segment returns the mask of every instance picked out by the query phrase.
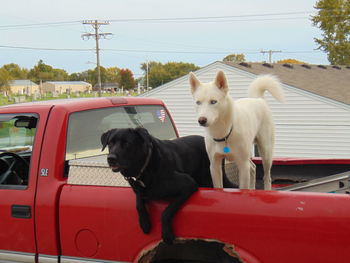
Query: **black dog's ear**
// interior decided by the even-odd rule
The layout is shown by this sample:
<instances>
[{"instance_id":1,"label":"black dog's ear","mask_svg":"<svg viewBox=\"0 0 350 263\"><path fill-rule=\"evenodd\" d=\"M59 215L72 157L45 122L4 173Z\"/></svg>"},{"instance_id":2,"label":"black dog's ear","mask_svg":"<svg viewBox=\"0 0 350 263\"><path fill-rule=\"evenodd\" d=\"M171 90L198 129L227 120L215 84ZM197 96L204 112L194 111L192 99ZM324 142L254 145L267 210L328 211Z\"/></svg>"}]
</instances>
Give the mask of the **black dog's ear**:
<instances>
[{"instance_id":1,"label":"black dog's ear","mask_svg":"<svg viewBox=\"0 0 350 263\"><path fill-rule=\"evenodd\" d=\"M135 129L136 133L143 139L146 144L149 144L151 140L151 137L147 130L147 129L140 127L136 128Z\"/></svg>"},{"instance_id":2,"label":"black dog's ear","mask_svg":"<svg viewBox=\"0 0 350 263\"><path fill-rule=\"evenodd\" d=\"M106 147L109 141L109 138L112 130L110 130L106 132L101 135L101 140L102 148L101 152L102 150L103 152Z\"/></svg>"}]
</instances>

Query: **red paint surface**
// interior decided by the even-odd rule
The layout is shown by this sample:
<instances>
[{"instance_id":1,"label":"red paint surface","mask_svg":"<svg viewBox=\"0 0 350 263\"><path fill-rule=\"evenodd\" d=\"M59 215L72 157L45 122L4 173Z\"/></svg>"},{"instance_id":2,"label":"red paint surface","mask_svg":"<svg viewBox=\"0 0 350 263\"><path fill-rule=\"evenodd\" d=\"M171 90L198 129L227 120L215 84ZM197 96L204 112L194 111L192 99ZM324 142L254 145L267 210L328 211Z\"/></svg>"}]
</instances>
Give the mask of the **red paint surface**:
<instances>
[{"instance_id":1,"label":"red paint surface","mask_svg":"<svg viewBox=\"0 0 350 263\"><path fill-rule=\"evenodd\" d=\"M174 221L174 228L177 236L216 239L226 243L233 244L246 255L246 261L250 257L256 258L261 262L344 262L350 248L348 238L350 231L350 221L349 196L338 194L325 194L286 192L254 190L224 190L202 189L191 197L188 203L177 214ZM71 186L67 185L63 188L60 206L60 220L63 255L79 257L84 256L74 247L74 237L82 228L89 229L95 233L100 243L100 247L94 258L110 260L133 261L143 248L161 239L160 226L160 216L167 202L152 202L149 207L153 226L151 233L147 235L143 234L139 226L135 205L135 196L130 188L83 186Z\"/></svg>"}]
</instances>

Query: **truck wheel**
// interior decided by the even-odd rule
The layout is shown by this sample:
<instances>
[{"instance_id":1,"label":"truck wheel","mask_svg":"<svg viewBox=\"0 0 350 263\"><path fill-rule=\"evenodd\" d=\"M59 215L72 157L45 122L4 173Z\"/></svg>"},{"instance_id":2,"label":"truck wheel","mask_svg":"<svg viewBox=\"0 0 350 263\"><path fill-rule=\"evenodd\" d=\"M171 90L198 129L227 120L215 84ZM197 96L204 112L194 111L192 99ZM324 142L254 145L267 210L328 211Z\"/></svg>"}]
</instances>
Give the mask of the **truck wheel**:
<instances>
[{"instance_id":1,"label":"truck wheel","mask_svg":"<svg viewBox=\"0 0 350 263\"><path fill-rule=\"evenodd\" d=\"M234 250L232 246L229 246L217 241L210 240L188 239L180 239L182 240L177 240L171 245L166 244L162 242L156 247L146 253L140 258L139 263L243 263L238 254Z\"/></svg>"}]
</instances>

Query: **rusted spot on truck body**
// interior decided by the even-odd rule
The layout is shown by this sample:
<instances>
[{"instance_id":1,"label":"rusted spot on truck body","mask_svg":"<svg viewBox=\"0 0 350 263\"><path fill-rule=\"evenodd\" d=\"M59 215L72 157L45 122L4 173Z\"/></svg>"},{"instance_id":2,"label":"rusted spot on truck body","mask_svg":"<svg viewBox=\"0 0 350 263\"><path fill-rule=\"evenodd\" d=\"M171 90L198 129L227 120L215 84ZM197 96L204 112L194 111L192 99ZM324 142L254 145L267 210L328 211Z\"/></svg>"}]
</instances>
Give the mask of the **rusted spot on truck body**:
<instances>
[{"instance_id":1,"label":"rusted spot on truck body","mask_svg":"<svg viewBox=\"0 0 350 263\"><path fill-rule=\"evenodd\" d=\"M245 263L238 253L237 253L233 244L226 244L217 240L209 239L193 239L177 238L172 245L165 244L164 242L160 242L148 249L142 252L137 262L142 263L172 262L181 261L209 262L226 263Z\"/></svg>"}]
</instances>

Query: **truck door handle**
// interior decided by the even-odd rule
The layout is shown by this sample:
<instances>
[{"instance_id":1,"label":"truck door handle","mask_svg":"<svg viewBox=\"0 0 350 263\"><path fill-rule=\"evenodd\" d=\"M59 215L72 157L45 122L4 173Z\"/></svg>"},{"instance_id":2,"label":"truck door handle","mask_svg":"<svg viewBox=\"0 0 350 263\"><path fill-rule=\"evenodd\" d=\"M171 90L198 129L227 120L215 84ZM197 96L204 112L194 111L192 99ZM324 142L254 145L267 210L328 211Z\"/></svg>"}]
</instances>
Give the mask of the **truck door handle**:
<instances>
[{"instance_id":1,"label":"truck door handle","mask_svg":"<svg viewBox=\"0 0 350 263\"><path fill-rule=\"evenodd\" d=\"M11 213L12 217L17 218L22 218L27 219L31 218L31 206L23 205L12 205L11 209Z\"/></svg>"}]
</instances>

